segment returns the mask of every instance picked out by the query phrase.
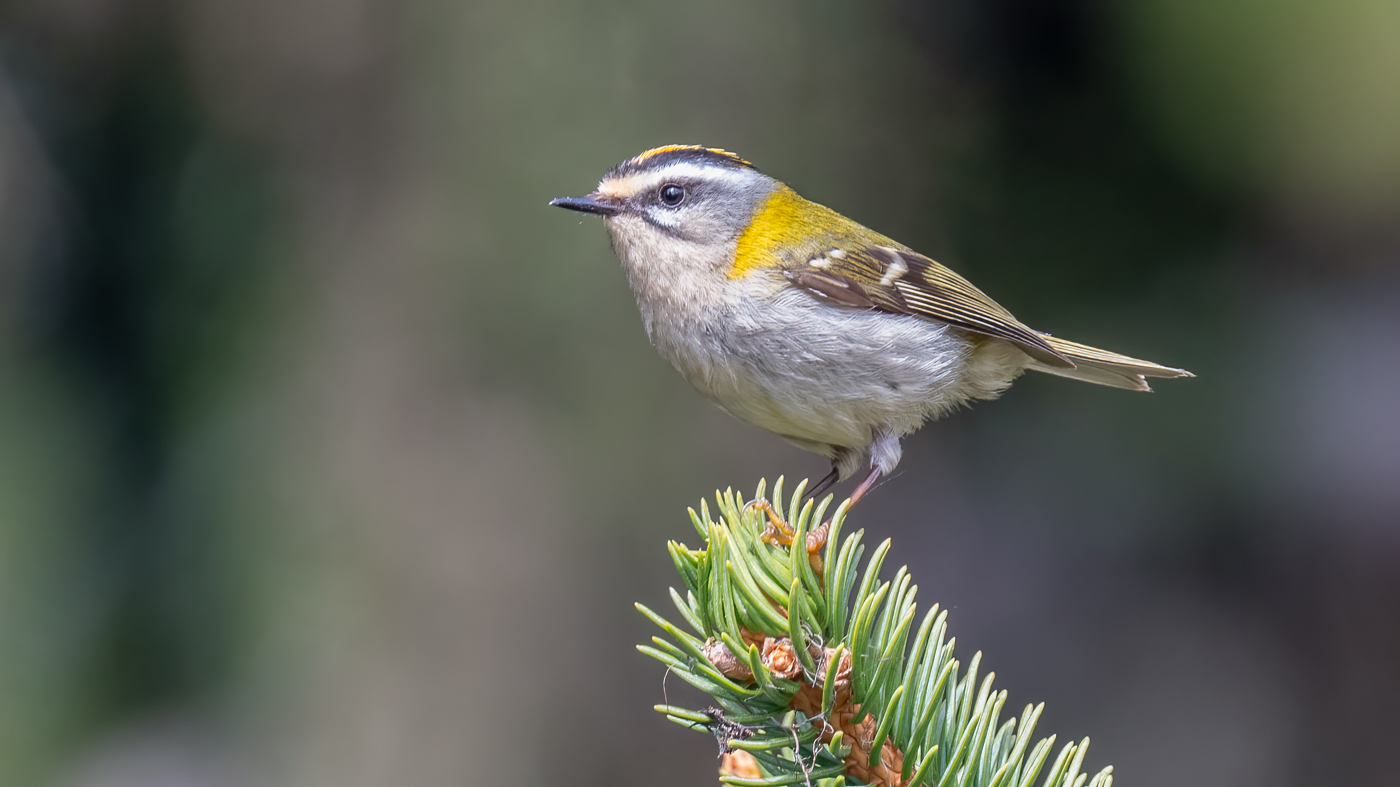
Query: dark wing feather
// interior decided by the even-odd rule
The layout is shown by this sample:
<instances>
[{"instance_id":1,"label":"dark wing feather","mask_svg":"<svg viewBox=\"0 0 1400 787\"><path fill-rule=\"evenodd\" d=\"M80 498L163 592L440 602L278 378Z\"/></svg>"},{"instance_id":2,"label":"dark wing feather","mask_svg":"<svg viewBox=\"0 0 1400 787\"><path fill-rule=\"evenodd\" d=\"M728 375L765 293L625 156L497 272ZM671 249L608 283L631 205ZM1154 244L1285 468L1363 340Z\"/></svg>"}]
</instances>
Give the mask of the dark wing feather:
<instances>
[{"instance_id":1,"label":"dark wing feather","mask_svg":"<svg viewBox=\"0 0 1400 787\"><path fill-rule=\"evenodd\" d=\"M1040 333L1021 324L1009 312L957 274L929 258L911 251L886 246L872 245L853 249L847 248L816 257L785 273L793 284L825 299L849 306L872 308L891 313L931 318L977 333L1009 341L1041 363L1057 368L1074 368L1074 363L1053 348Z\"/></svg>"}]
</instances>

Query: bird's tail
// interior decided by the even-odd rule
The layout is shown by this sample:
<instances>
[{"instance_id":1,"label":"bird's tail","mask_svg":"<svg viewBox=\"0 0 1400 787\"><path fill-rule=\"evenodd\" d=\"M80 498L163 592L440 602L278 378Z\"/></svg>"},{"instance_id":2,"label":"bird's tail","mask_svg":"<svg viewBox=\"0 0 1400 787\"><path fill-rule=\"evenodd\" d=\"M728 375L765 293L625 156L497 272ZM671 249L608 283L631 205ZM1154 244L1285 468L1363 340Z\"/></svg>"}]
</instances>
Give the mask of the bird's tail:
<instances>
[{"instance_id":1,"label":"bird's tail","mask_svg":"<svg viewBox=\"0 0 1400 787\"><path fill-rule=\"evenodd\" d=\"M1145 378L1166 378L1193 377L1193 374L1183 369L1168 367L1046 335L1044 340L1057 352L1074 363L1075 368L1063 368L1051 366L1038 361L1032 363L1029 368L1039 371L1082 381L1143 392L1151 390Z\"/></svg>"}]
</instances>

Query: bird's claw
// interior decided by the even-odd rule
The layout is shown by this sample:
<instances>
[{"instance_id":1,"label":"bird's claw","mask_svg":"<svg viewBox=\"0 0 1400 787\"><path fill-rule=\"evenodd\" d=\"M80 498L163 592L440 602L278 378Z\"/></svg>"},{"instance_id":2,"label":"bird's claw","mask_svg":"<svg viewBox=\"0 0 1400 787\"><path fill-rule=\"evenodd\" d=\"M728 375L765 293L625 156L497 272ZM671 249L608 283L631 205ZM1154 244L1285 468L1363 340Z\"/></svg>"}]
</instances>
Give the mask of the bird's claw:
<instances>
[{"instance_id":1,"label":"bird's claw","mask_svg":"<svg viewBox=\"0 0 1400 787\"><path fill-rule=\"evenodd\" d=\"M828 519L819 526L806 534L805 546L810 558L816 558L817 554L825 547L827 540L831 524L831 520Z\"/></svg>"},{"instance_id":2,"label":"bird's claw","mask_svg":"<svg viewBox=\"0 0 1400 787\"><path fill-rule=\"evenodd\" d=\"M757 499L746 504L744 508L760 510L765 514L768 520L760 539L766 543L771 543L790 547L797 532L778 513L767 500ZM807 533L803 543L809 562L817 573L821 575L823 562L819 552L825 547L830 527L830 520L826 520L818 527Z\"/></svg>"},{"instance_id":3,"label":"bird's claw","mask_svg":"<svg viewBox=\"0 0 1400 787\"><path fill-rule=\"evenodd\" d=\"M766 515L768 522L760 537L762 541L789 547L796 532L778 513L768 500L760 499L752 500L745 504L745 510L755 509L761 511Z\"/></svg>"}]
</instances>

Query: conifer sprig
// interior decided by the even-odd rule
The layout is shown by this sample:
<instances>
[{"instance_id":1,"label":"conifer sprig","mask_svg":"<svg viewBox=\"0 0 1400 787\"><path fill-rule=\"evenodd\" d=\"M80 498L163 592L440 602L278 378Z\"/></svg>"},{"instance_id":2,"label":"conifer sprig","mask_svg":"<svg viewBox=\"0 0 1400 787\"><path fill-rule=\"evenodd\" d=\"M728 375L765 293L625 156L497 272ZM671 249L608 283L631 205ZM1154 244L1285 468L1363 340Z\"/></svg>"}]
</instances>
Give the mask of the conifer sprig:
<instances>
[{"instance_id":1,"label":"conifer sprig","mask_svg":"<svg viewBox=\"0 0 1400 787\"><path fill-rule=\"evenodd\" d=\"M730 490L716 496L718 519L712 517L707 501L688 513L706 546L693 550L673 541L667 546L686 587L685 596L672 587L671 597L689 632L638 603L637 608L668 634L638 648L711 696L715 704L702 712L662 705L655 708L677 723L714 734L728 751L719 781L743 787L798 784L816 787L936 785L946 787L1112 787L1111 766L1091 777L1081 769L1089 739L1064 745L1051 761L1054 736L1030 743L1043 706L1026 706L1020 717L1000 721L1008 694L992 689L994 673L979 679L980 652L962 669L947 635L946 613L934 605L915 628L917 587L904 566L885 582L878 576L891 547L888 538L873 550L863 572L857 570L866 549L862 531L840 538L848 503L842 503L831 518L824 554L810 556L802 546L814 523L821 523L833 498L803 502L806 481L793 492L785 507L781 477L772 493L772 510L795 531L790 538L774 539L763 513ZM766 484L761 481L754 499L765 500Z\"/></svg>"}]
</instances>

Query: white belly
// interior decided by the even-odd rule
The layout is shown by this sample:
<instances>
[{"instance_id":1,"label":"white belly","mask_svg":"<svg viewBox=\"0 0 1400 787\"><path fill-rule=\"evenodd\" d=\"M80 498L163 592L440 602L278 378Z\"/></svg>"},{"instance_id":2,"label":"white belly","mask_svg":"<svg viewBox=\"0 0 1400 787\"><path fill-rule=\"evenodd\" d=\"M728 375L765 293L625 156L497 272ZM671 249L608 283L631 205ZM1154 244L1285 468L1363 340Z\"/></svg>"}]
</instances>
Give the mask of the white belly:
<instances>
[{"instance_id":1,"label":"white belly","mask_svg":"<svg viewBox=\"0 0 1400 787\"><path fill-rule=\"evenodd\" d=\"M979 344L959 330L928 319L846 308L820 302L804 292L786 287L772 298L748 300L749 306L730 306L706 321L713 328L703 341L694 341L695 329L660 321L650 325L657 348L702 392L734 416L777 433L810 450L830 455L833 447L867 448L877 428L902 436L970 399L995 397L1024 369L1027 357L1004 342L985 339Z\"/></svg>"}]
</instances>

